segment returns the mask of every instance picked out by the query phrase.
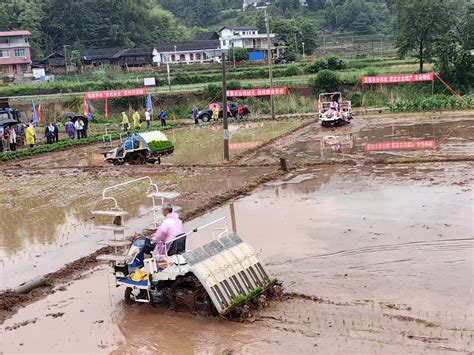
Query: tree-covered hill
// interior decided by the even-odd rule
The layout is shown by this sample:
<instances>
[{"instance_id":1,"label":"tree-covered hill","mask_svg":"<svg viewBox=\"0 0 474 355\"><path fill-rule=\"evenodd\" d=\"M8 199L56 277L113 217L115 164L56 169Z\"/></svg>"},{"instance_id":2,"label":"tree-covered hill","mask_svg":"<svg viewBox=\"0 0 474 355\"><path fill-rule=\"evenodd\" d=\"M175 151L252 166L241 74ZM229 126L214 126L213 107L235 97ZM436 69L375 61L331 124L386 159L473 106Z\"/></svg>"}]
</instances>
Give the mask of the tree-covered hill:
<instances>
[{"instance_id":1,"label":"tree-covered hill","mask_svg":"<svg viewBox=\"0 0 474 355\"><path fill-rule=\"evenodd\" d=\"M78 50L88 47L117 47L121 46L134 47L149 46L156 43L172 41L180 41L188 39L191 35L189 30L169 12L163 9L153 0L4 0L0 0L0 30L26 29L32 32L31 44L34 58L39 58L65 45L69 45Z\"/></svg>"}]
</instances>

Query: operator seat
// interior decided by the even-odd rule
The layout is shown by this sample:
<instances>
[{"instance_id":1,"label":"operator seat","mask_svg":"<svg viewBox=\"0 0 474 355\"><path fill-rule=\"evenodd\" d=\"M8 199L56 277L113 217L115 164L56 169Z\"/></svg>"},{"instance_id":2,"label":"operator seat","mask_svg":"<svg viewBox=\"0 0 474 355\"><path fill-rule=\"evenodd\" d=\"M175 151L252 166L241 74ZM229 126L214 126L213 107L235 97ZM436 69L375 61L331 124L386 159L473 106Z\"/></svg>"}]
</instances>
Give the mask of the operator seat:
<instances>
[{"instance_id":1,"label":"operator seat","mask_svg":"<svg viewBox=\"0 0 474 355\"><path fill-rule=\"evenodd\" d=\"M168 252L168 256L177 255L184 253L186 250L186 237L183 237L172 242L169 247ZM185 234L181 234L176 237L177 238L181 236Z\"/></svg>"}]
</instances>

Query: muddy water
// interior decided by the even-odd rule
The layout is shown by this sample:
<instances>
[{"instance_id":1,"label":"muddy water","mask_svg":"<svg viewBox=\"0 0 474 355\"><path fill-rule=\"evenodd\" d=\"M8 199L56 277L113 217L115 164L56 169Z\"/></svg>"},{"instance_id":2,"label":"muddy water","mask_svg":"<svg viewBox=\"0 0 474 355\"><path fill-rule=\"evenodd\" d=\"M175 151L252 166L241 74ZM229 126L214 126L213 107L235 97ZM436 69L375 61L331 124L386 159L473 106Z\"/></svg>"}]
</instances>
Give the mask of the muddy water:
<instances>
[{"instance_id":1,"label":"muddy water","mask_svg":"<svg viewBox=\"0 0 474 355\"><path fill-rule=\"evenodd\" d=\"M218 163L223 161L223 133L222 126L201 126L177 129L164 132L175 145L174 155L163 158L163 163L180 164L195 164ZM303 120L295 119L294 120L273 122L250 122L229 124L230 144L231 154L237 154L254 147L285 133L307 122ZM101 143L79 147L73 149L35 157L15 164L30 168L43 168L104 166L108 165L103 159ZM115 141L114 148L119 142Z\"/></svg>"},{"instance_id":2,"label":"muddy water","mask_svg":"<svg viewBox=\"0 0 474 355\"><path fill-rule=\"evenodd\" d=\"M315 353L464 353L473 349L472 256L474 237L472 215L474 179L469 174L474 164L433 164L429 166L365 167L337 167L300 171L272 184L268 184L249 196L234 202L233 207L237 232L257 249L263 249L262 256L272 273L285 283L287 290L320 297L318 302L296 297L273 305L269 308L255 314L255 322L251 324L232 323L216 319L204 319L140 305L125 307L119 299L123 290L111 288L108 296L106 270L98 270L93 276L76 282L64 292L59 292L25 309L2 326L9 327L38 316L42 320L11 331L3 329L3 347L8 352L27 350L46 351L53 349L84 352L103 351L154 353ZM231 207L226 206L186 225L188 229L226 215L232 227ZM54 319L44 318L48 306L62 301L71 306L64 308L64 316ZM198 233L189 238L189 248L208 240L210 234ZM66 337L54 337L56 328L63 335L65 325L74 324ZM105 324L99 333L82 342L98 324ZM42 334L41 338L28 338L26 334ZM87 291L98 298L94 304ZM82 308L84 317L76 318ZM117 337L117 326L123 337Z\"/></svg>"},{"instance_id":3,"label":"muddy water","mask_svg":"<svg viewBox=\"0 0 474 355\"><path fill-rule=\"evenodd\" d=\"M421 117L416 120L393 117L389 118L355 118L350 125L334 128L321 128L319 123L309 126L302 131L278 141L269 147L246 159L246 161L263 161L285 156L291 161L313 161L323 159L340 159L355 158L359 159L374 158L407 158L424 156L439 157L453 157L472 156L474 152L474 129L473 112L465 112L464 117L444 115L435 115L431 117ZM364 152L364 148L367 144L374 143L401 142L412 142L420 140L434 140L436 144L436 149L398 150L379 152Z\"/></svg>"},{"instance_id":4,"label":"muddy water","mask_svg":"<svg viewBox=\"0 0 474 355\"><path fill-rule=\"evenodd\" d=\"M4 276L14 273L15 277L0 279L0 289L14 287L37 276L57 270L67 263L90 254L100 248L99 241L112 238L112 232L96 229L102 224L111 224L109 220L92 217L91 211L112 208L110 204L100 203L102 190L106 187L142 176L150 175L155 183L159 184L160 188L179 192L184 195L176 200L176 204L188 210L197 207L212 194L240 187L248 181L269 171L265 168L243 168L230 171L226 169L185 169L178 172L165 172L159 173L148 170L142 171L135 169L135 175L121 174L114 170L88 173L72 170L59 170L52 173L35 173L27 172L12 185L8 176L0 179L0 186L2 190L0 197L0 219L2 223L0 230L0 270ZM120 206L130 213L124 223L129 227L126 233L130 235L153 222L152 200L147 198L145 185L135 185L116 194Z\"/></svg>"}]
</instances>

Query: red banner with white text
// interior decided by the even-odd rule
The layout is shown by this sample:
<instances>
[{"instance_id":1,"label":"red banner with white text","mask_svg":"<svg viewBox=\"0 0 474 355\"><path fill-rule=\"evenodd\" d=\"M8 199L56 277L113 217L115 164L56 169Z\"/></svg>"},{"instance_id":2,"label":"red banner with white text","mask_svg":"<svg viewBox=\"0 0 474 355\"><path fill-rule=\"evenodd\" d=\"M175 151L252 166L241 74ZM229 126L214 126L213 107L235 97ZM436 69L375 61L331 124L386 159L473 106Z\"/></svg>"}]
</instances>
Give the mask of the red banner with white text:
<instances>
[{"instance_id":1,"label":"red banner with white text","mask_svg":"<svg viewBox=\"0 0 474 355\"><path fill-rule=\"evenodd\" d=\"M85 100L104 99L137 96L144 96L148 93L146 88L139 88L137 89L112 90L110 91L88 92L84 93Z\"/></svg>"},{"instance_id":2,"label":"red banner with white text","mask_svg":"<svg viewBox=\"0 0 474 355\"><path fill-rule=\"evenodd\" d=\"M364 146L364 152L381 151L407 150L416 149L436 149L436 144L435 140L420 140L416 141L393 141L389 142L369 143Z\"/></svg>"},{"instance_id":3,"label":"red banner with white text","mask_svg":"<svg viewBox=\"0 0 474 355\"><path fill-rule=\"evenodd\" d=\"M431 73L417 74L400 74L394 75L372 76L363 76L361 79L363 84L389 84L409 82L413 82L434 81L434 74L432 71Z\"/></svg>"},{"instance_id":4,"label":"red banner with white text","mask_svg":"<svg viewBox=\"0 0 474 355\"><path fill-rule=\"evenodd\" d=\"M252 89L247 89L231 90L227 90L227 97L247 97L266 96L283 95L287 95L288 93L288 88L286 87L281 87L279 88Z\"/></svg>"}]
</instances>

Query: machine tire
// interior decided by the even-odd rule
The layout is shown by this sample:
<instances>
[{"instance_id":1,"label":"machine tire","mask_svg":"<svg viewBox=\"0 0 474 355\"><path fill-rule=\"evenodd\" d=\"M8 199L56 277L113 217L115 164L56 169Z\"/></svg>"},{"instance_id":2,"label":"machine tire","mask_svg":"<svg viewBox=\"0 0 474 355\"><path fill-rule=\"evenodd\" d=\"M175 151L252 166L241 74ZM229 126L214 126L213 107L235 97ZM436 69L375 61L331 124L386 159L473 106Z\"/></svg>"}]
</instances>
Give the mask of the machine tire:
<instances>
[{"instance_id":1,"label":"machine tire","mask_svg":"<svg viewBox=\"0 0 474 355\"><path fill-rule=\"evenodd\" d=\"M199 280L193 275L189 275L177 279L170 287L170 300L171 308L177 310L183 308L187 308L191 313L206 316L216 316L218 313L209 296Z\"/></svg>"},{"instance_id":2,"label":"machine tire","mask_svg":"<svg viewBox=\"0 0 474 355\"><path fill-rule=\"evenodd\" d=\"M209 122L211 118L211 116L207 114L203 114L201 117L201 120L204 122Z\"/></svg>"},{"instance_id":3,"label":"machine tire","mask_svg":"<svg viewBox=\"0 0 474 355\"><path fill-rule=\"evenodd\" d=\"M133 289L131 287L127 287L125 290L124 297L125 304L130 305L134 304L135 303L134 298L132 294Z\"/></svg>"},{"instance_id":4,"label":"machine tire","mask_svg":"<svg viewBox=\"0 0 474 355\"><path fill-rule=\"evenodd\" d=\"M128 159L128 162L132 165L137 165L146 164L146 157L141 153L132 153Z\"/></svg>"}]
</instances>

